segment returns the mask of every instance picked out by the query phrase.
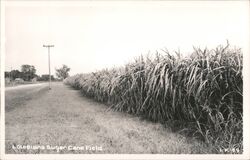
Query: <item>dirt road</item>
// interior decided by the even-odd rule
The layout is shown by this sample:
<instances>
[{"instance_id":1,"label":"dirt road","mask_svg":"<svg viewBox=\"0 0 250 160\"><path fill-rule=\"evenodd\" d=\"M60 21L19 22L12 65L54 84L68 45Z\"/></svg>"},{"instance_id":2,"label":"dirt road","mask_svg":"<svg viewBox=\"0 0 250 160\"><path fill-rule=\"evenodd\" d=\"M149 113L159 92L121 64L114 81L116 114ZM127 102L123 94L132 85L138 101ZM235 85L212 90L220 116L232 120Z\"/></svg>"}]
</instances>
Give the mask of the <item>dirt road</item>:
<instances>
[{"instance_id":1,"label":"dirt road","mask_svg":"<svg viewBox=\"0 0 250 160\"><path fill-rule=\"evenodd\" d=\"M48 90L47 84L36 85L25 87L16 88L6 90L6 106L5 110L6 138L6 153L95 153L99 154L106 153L185 153L200 153L209 152L208 148L201 143L173 132L159 124L150 122L128 114L119 112L107 111L108 107L104 105L82 96L79 91L73 89L60 83L53 83L52 90Z\"/></svg>"}]
</instances>

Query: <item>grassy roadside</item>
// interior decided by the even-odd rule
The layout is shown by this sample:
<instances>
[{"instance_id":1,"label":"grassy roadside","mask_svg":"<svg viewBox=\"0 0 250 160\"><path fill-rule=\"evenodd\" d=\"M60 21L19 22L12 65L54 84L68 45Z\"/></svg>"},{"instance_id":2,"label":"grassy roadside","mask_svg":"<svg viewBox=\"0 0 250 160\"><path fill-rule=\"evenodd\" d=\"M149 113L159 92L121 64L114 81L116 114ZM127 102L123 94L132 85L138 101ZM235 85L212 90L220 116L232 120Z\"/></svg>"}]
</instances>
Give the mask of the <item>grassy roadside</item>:
<instances>
[{"instance_id":1,"label":"grassy roadside","mask_svg":"<svg viewBox=\"0 0 250 160\"><path fill-rule=\"evenodd\" d=\"M31 93L25 96L31 98L22 105L18 104L12 104L13 109L6 111L6 153L19 154L82 154L140 154L173 154L212 153L211 148L207 147L204 143L177 133L173 133L169 128L157 123L152 122L126 113L111 111L108 106L94 101L83 96L78 91L71 88L60 83L56 83L52 85L52 90L48 90L43 88L32 88L13 91L9 91L6 95L13 98L16 98L25 93ZM40 150L36 149L32 150L22 149L12 149L13 145L34 145L66 146L102 146L102 151L86 150L71 150L63 149L58 151L55 149ZM13 102L11 98L6 101L8 107ZM31 96L38 95L35 97Z\"/></svg>"}]
</instances>

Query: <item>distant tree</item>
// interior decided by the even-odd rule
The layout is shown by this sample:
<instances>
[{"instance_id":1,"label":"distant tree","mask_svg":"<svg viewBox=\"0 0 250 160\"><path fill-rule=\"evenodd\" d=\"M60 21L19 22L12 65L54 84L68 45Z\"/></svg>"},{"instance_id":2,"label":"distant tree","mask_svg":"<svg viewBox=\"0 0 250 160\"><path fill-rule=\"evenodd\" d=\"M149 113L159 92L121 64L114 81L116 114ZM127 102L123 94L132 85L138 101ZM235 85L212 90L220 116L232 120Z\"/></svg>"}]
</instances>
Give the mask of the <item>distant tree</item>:
<instances>
[{"instance_id":1,"label":"distant tree","mask_svg":"<svg viewBox=\"0 0 250 160\"><path fill-rule=\"evenodd\" d=\"M5 72L5 78L10 78L10 72L6 71Z\"/></svg>"},{"instance_id":2,"label":"distant tree","mask_svg":"<svg viewBox=\"0 0 250 160\"><path fill-rule=\"evenodd\" d=\"M12 70L9 72L6 71L5 74L5 78L10 78L10 80L13 80L17 78L22 78L22 72L21 72L18 70Z\"/></svg>"},{"instance_id":3,"label":"distant tree","mask_svg":"<svg viewBox=\"0 0 250 160\"><path fill-rule=\"evenodd\" d=\"M12 70L10 73L10 75L12 79L21 78L21 72L18 70Z\"/></svg>"},{"instance_id":4,"label":"distant tree","mask_svg":"<svg viewBox=\"0 0 250 160\"><path fill-rule=\"evenodd\" d=\"M38 79L36 80L41 81L49 81L49 74L46 74L42 75L40 76L42 77L38 76ZM51 75L51 80L54 81L55 79L53 75Z\"/></svg>"},{"instance_id":5,"label":"distant tree","mask_svg":"<svg viewBox=\"0 0 250 160\"><path fill-rule=\"evenodd\" d=\"M34 66L32 65L24 64L26 65L22 65L21 68L21 72L23 72L23 73L22 77L19 78L22 78L27 81L29 81L35 77L36 76L35 72L36 74L36 70Z\"/></svg>"},{"instance_id":6,"label":"distant tree","mask_svg":"<svg viewBox=\"0 0 250 160\"><path fill-rule=\"evenodd\" d=\"M56 70L56 74L58 78L62 80L68 77L69 75L69 73L68 73L70 70L71 69L67 66L63 64L64 65L60 68L58 69L54 69Z\"/></svg>"}]
</instances>

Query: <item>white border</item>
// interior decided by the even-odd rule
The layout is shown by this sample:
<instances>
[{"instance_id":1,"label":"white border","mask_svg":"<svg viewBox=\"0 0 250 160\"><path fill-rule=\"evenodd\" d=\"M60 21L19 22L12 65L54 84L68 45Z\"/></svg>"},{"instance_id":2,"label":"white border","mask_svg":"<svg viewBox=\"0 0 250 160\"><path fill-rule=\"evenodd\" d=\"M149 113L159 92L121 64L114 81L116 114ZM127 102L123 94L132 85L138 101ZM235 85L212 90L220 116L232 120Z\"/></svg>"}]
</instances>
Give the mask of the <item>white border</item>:
<instances>
[{"instance_id":1,"label":"white border","mask_svg":"<svg viewBox=\"0 0 250 160\"><path fill-rule=\"evenodd\" d=\"M245 44L249 46L248 47L245 52L245 54L243 51L243 145L244 155L247 155L247 158L250 159L250 136L249 138L250 132L250 110L249 106L250 102L250 99L248 98L250 94L250 54L250 19L248 19L248 24L247 28L249 29L248 33L249 34L244 37L241 38L244 38L246 40ZM250 15L250 1L246 1L248 2L248 15Z\"/></svg>"},{"instance_id":2,"label":"white border","mask_svg":"<svg viewBox=\"0 0 250 160\"><path fill-rule=\"evenodd\" d=\"M1 113L0 120L1 118L0 125L0 159L2 159L2 155L4 154L5 147L4 142L5 144L5 120L4 122L5 118L5 96L4 92L5 84L4 78L5 64L5 5L4 1L1 1L0 5L1 13L1 23L0 21L1 27L1 46L0 45L1 53L1 67L0 65L1 77L0 75L1 79Z\"/></svg>"},{"instance_id":3,"label":"white border","mask_svg":"<svg viewBox=\"0 0 250 160\"><path fill-rule=\"evenodd\" d=\"M0 155L0 159L8 160L11 159L17 159L21 160L23 159L27 160L32 159L89 159L184 159L226 159L230 160L241 159L250 159L250 141L249 137L250 133L249 125L250 119L250 109L248 105L250 104L250 99L246 96L250 94L250 77L249 79L250 71L250 67L249 63L250 57L249 50L250 52L250 46L243 54L243 61L244 65L243 70L243 77L244 85L243 96L244 94L243 103L243 122L243 136L244 142L243 140L244 151L242 155L237 155L205 154L206 155L198 154L181 154L177 155L173 154L65 154L61 155L57 154L24 155L20 154L5 154L5 128L5 111L3 106L5 106L4 99L4 94L5 82L4 83L5 54L5 6L47 6L49 2L49 6L55 6L59 7L66 6L87 6L91 5L100 6L107 6L120 5L124 6L128 5L139 6L150 6L154 5L159 6L165 5L163 1L138 1L134 2L130 1L84 1L86 2L78 1L21 1L16 1L13 0L9 1L1 1L1 126L1 134L0 136L1 140ZM250 34L243 37L248 45L250 41ZM249 1L244 1L248 7L249 5ZM216 2L214 1L211 3L223 3L223 1ZM248 28L250 28L250 20L248 20ZM179 3L182 1L178 1L175 3ZM204 2L198 2L199 4ZM250 9L249 14L250 16ZM205 2L208 3L208 1Z\"/></svg>"}]
</instances>

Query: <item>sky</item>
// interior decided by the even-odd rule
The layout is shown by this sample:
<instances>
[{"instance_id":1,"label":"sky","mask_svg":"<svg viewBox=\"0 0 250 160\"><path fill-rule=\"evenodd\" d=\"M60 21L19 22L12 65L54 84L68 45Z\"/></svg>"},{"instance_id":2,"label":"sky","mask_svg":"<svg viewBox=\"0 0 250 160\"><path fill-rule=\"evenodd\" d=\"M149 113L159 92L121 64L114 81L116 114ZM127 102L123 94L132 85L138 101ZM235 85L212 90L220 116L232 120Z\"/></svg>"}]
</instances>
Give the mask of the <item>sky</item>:
<instances>
[{"instance_id":1,"label":"sky","mask_svg":"<svg viewBox=\"0 0 250 160\"><path fill-rule=\"evenodd\" d=\"M51 49L51 68L52 74L55 74L55 68L58 68L65 64L71 68L70 75L91 72L105 68L120 66L134 59L134 57L166 48L171 52L177 50L184 54L192 51L193 46L213 48L221 44L226 45L226 40L229 40L230 44L243 48L243 54L249 50L249 1L184 1L165 1L151 2L153 1L121 2L98 2L89 1L85 3L73 2L58 2L42 1L42 3L26 2L18 3L14 1L5 5L5 70L20 69L22 64L27 64L34 65L37 70L37 74L48 74L48 49L43 47L43 44L52 44L56 46Z\"/></svg>"}]
</instances>

